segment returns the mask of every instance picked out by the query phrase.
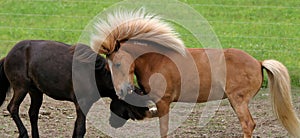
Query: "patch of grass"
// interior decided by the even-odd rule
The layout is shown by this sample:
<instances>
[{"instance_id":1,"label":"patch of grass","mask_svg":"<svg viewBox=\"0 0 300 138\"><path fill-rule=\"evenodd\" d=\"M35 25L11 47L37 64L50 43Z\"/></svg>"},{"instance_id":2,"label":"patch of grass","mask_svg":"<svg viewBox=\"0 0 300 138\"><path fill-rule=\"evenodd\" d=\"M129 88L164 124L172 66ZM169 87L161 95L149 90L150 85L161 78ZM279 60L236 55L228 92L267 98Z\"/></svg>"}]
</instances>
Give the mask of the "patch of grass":
<instances>
[{"instance_id":1,"label":"patch of grass","mask_svg":"<svg viewBox=\"0 0 300 138\"><path fill-rule=\"evenodd\" d=\"M181 2L187 3L207 19L221 42L223 48L238 48L244 50L259 60L272 59L280 60L289 70L293 86L300 86L300 49L299 45L300 41L300 8L296 6L300 4L297 0L280 1L278 0L251 1L243 0L229 0L225 1L221 0L209 1L187 0L181 0ZM39 0L22 1L14 0L0 2L0 57L4 57L16 42L26 39L43 39L61 41L66 43L73 44L77 42L84 28L94 16L106 8L120 0L109 1L105 0L101 1L95 0L84 1L66 0L57 1ZM178 27L177 29L188 47L202 47L191 34Z\"/></svg>"}]
</instances>

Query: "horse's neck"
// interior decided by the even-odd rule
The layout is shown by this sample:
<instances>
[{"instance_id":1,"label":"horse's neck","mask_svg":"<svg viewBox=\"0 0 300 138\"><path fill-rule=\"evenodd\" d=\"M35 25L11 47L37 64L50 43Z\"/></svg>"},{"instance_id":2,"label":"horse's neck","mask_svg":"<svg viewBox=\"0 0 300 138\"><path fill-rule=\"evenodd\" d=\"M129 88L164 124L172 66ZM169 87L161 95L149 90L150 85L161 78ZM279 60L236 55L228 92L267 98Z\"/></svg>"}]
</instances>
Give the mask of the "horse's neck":
<instances>
[{"instance_id":1,"label":"horse's neck","mask_svg":"<svg viewBox=\"0 0 300 138\"><path fill-rule=\"evenodd\" d=\"M109 98L113 99L117 98L114 88L112 80L110 71L106 68L106 60L102 57L99 55L97 55L97 57L95 65L95 73L96 83L98 88L99 94L100 92L101 97L111 97Z\"/></svg>"},{"instance_id":2,"label":"horse's neck","mask_svg":"<svg viewBox=\"0 0 300 138\"><path fill-rule=\"evenodd\" d=\"M166 60L164 59L167 58L163 55L155 53L147 53L137 58L134 63L135 67L135 69L134 71L137 78L138 82L148 82L150 78L154 73L158 73L158 72L163 69L160 67L164 67L162 66L160 61Z\"/></svg>"},{"instance_id":3,"label":"horse's neck","mask_svg":"<svg viewBox=\"0 0 300 138\"><path fill-rule=\"evenodd\" d=\"M108 97L112 99L118 98L117 97L117 96L113 86L113 83L110 75L108 71L108 73L104 73L103 71L97 71L96 69L95 74L96 82L98 89L99 93L101 96L102 97Z\"/></svg>"}]
</instances>

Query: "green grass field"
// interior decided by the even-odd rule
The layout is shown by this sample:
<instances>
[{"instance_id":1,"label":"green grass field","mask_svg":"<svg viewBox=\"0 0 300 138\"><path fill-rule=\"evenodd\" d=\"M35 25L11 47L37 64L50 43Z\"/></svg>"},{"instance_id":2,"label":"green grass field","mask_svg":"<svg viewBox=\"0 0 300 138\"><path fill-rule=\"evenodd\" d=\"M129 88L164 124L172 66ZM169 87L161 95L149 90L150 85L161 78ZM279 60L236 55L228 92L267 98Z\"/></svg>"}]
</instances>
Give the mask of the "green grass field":
<instances>
[{"instance_id":1,"label":"green grass field","mask_svg":"<svg viewBox=\"0 0 300 138\"><path fill-rule=\"evenodd\" d=\"M276 59L286 65L290 73L293 87L299 87L300 85L300 16L300 2L297 0L289 0L285 1L279 0L257 0L253 1L243 0L216 0L212 1L200 0L181 0L195 9L208 20L220 40L222 47L227 48L232 47L244 50L260 60L269 59ZM119 1L116 0L90 0L86 1L80 0L0 0L0 57L4 57L14 44L21 40L28 39L43 39L60 41L71 44L77 43L82 31L92 18L106 8ZM202 47L191 40L192 36L179 29L179 32L188 47Z\"/></svg>"}]
</instances>

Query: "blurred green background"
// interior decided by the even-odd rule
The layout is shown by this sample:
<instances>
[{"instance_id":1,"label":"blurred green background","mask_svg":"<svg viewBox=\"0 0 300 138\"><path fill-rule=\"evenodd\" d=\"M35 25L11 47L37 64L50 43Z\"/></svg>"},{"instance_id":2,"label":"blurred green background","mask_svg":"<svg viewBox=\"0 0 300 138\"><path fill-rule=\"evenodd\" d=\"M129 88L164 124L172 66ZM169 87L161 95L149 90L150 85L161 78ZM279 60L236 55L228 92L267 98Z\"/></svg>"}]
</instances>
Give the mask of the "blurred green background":
<instances>
[{"instance_id":1,"label":"blurred green background","mask_svg":"<svg viewBox=\"0 0 300 138\"><path fill-rule=\"evenodd\" d=\"M280 0L216 0L212 1L202 0L182 0L181 2L188 4L201 14L205 18L207 19L217 35L221 43L223 48L238 48L247 52L259 60L270 59L276 59L286 65L289 70L293 87L300 87L300 18L300 0L288 0L284 1ZM42 39L59 41L71 44L77 43L82 31L85 27L95 16L106 8L119 1L116 0L21 0L0 0L0 57L4 57L17 42L26 39ZM192 40L192 35L180 29L178 30L187 47L200 47L202 46Z\"/></svg>"}]
</instances>

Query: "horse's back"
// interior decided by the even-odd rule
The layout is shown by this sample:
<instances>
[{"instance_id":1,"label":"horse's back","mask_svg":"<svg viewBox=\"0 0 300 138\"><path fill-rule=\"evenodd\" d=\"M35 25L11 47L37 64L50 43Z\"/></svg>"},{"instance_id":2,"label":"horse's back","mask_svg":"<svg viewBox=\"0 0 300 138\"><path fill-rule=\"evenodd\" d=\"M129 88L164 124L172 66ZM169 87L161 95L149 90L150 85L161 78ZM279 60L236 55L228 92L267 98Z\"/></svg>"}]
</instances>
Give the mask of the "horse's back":
<instances>
[{"instance_id":1,"label":"horse's back","mask_svg":"<svg viewBox=\"0 0 300 138\"><path fill-rule=\"evenodd\" d=\"M203 66L205 65L206 66L206 70L211 68L210 66L214 64L209 62L215 62L218 61L213 59L219 59L219 62L220 66L214 66L214 68L221 68L221 66L226 67L226 89L236 86L237 84L242 85L244 87L250 84L254 86L251 86L256 88L261 86L262 80L262 67L260 62L247 53L241 50L233 48L228 48L230 49L219 50L221 49L196 49L191 51L196 51L197 57L199 59L195 59L195 60L199 65L198 67L199 71L203 70ZM211 74L206 71L202 74ZM223 55L219 55L220 53L221 51ZM224 56L224 58L220 58L220 56ZM208 55L210 55L210 59L209 60ZM225 63L222 62L224 61Z\"/></svg>"}]
</instances>

